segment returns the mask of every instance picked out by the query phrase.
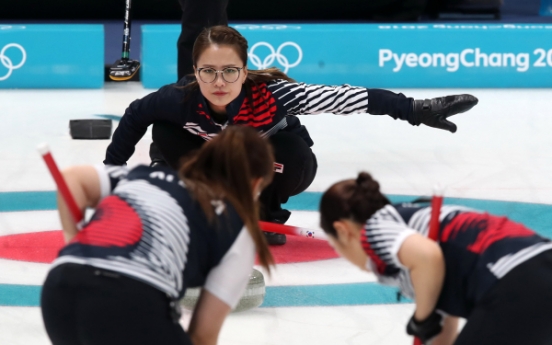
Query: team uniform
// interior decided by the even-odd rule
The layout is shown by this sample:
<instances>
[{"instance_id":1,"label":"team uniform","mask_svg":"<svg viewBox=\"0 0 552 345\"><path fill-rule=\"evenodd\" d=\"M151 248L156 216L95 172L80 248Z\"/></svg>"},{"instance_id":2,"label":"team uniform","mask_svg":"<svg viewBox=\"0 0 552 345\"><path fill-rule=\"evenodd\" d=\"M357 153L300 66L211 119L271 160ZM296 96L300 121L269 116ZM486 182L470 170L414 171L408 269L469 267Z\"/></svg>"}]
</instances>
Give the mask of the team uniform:
<instances>
[{"instance_id":1,"label":"team uniform","mask_svg":"<svg viewBox=\"0 0 552 345\"><path fill-rule=\"evenodd\" d=\"M499 217L458 206L443 206L440 215L440 230L438 239L444 258L446 272L443 287L436 306L437 310L445 314L466 318L468 322L454 344L551 344L552 304L552 242L520 224L511 221L504 217ZM398 258L398 252L404 240L414 233L428 235L431 208L415 204L386 205L375 213L365 224L362 240L363 247L369 258L369 269L375 273L381 283L398 287L403 295L414 299L414 292L408 269L401 264Z\"/></svg>"},{"instance_id":2,"label":"team uniform","mask_svg":"<svg viewBox=\"0 0 552 345\"><path fill-rule=\"evenodd\" d=\"M178 322L178 300L184 295L186 288L202 286L232 308L236 306L247 284L255 259L255 245L244 224L231 205L219 200L211 201L217 216L213 222L209 222L199 204L193 199L176 172L169 168L140 166L129 171L126 167L107 166L97 168L101 184L102 198L91 220L60 252L49 273L42 292L42 310L47 332L54 344L192 344Z\"/></svg>"},{"instance_id":3,"label":"team uniform","mask_svg":"<svg viewBox=\"0 0 552 345\"><path fill-rule=\"evenodd\" d=\"M313 142L306 128L301 123L297 115L328 113L345 115L359 113L368 113L376 115L388 114L416 125L413 114L413 99L381 89L369 89L345 85L339 86L313 85L276 80L253 87L249 96L243 87L240 95L226 107L227 116L220 118L210 111L206 100L199 89L186 91L182 88L192 80L185 78L174 84L168 85L132 103L126 110L107 150L105 164L120 165L125 163L133 153L136 144L145 133L148 126L153 124L153 140L165 161L174 168L178 165L180 158L214 137L228 125L244 125L253 127L269 139L274 149L276 164L274 182L262 192L260 200L266 211L262 219L285 222L290 214L279 206L289 198L305 190L313 180L317 169L316 158L311 149ZM151 156L158 155L152 151Z\"/></svg>"}]
</instances>

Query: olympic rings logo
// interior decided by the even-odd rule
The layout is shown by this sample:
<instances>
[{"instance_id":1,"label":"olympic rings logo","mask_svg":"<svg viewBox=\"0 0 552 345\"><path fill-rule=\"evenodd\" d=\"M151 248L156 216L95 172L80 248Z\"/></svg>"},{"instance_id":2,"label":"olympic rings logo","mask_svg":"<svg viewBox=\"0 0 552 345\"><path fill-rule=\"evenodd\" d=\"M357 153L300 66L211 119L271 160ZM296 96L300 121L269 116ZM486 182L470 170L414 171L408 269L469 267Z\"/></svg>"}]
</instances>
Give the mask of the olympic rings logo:
<instances>
[{"instance_id":1,"label":"olympic rings logo","mask_svg":"<svg viewBox=\"0 0 552 345\"><path fill-rule=\"evenodd\" d=\"M0 82L7 79L12 75L13 70L18 69L23 66L26 60L26 52L24 48L20 45L15 43L10 43L3 47L0 53L0 62L3 66L7 68L8 70L7 74L1 77L0 78ZM8 49L14 47L12 48L17 48L21 51L22 57L21 61L16 65L14 65L11 59L7 56L5 54Z\"/></svg>"},{"instance_id":2,"label":"olympic rings logo","mask_svg":"<svg viewBox=\"0 0 552 345\"><path fill-rule=\"evenodd\" d=\"M273 64L275 60L284 68L284 73L288 72L290 68L296 67L302 61L303 53L299 45L293 42L284 42L275 50L273 46L266 42L258 42L252 46L248 54L249 58L254 66L258 69L265 69L269 67ZM291 64L286 56L282 54L282 49L288 46L294 47L298 51L298 56L295 62ZM259 56L254 54L255 49L262 46L268 48L271 53L262 60Z\"/></svg>"}]
</instances>

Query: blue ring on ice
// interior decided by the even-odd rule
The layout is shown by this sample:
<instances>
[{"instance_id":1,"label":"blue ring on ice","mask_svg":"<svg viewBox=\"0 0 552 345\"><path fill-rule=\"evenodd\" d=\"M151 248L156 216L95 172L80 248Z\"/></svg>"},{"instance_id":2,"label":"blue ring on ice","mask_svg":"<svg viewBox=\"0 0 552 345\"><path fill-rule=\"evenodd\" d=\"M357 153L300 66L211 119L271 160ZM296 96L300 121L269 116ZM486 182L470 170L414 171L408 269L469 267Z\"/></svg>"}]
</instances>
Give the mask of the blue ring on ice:
<instances>
[{"instance_id":1,"label":"blue ring on ice","mask_svg":"<svg viewBox=\"0 0 552 345\"><path fill-rule=\"evenodd\" d=\"M262 307L334 306L345 305L358 305L412 303L412 301L404 298L400 300L397 297L397 289L374 283L354 283L350 284L284 286L266 286L267 292ZM459 205L489 212L493 214L506 216L515 221L522 223L546 237L552 237L552 205L531 203L491 200L456 198L445 197L445 204ZM52 191L30 191L26 192L0 192L0 212L18 212L56 209L56 193ZM41 286L26 285L0 284L0 306L25 306L34 307L39 306ZM317 211L322 192L304 192L297 196L290 198L289 202L283 206L289 210L302 211ZM393 203L413 201L417 196L397 195L387 195Z\"/></svg>"}]
</instances>

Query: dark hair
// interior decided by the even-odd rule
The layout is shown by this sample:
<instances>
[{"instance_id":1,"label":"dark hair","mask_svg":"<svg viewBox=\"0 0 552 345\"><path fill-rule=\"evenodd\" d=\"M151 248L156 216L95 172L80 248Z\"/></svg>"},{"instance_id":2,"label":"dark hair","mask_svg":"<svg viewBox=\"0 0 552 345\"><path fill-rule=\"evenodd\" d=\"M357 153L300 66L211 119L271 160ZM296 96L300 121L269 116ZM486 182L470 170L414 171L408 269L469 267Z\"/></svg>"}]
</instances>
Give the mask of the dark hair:
<instances>
[{"instance_id":1,"label":"dark hair","mask_svg":"<svg viewBox=\"0 0 552 345\"><path fill-rule=\"evenodd\" d=\"M247 66L248 56L248 42L238 31L230 27L220 25L207 28L202 31L197 38L194 44L192 54L193 65L197 67L197 62L204 51L212 45L224 45L232 47L236 52L242 61L244 66ZM252 98L252 89L257 87L257 83L265 83L269 81L281 79L292 82L296 82L277 68L271 66L271 68L259 70L248 70L248 74L244 86L250 107L253 109L255 108ZM183 89L197 89L198 85L197 80L195 80L186 85Z\"/></svg>"},{"instance_id":2,"label":"dark hair","mask_svg":"<svg viewBox=\"0 0 552 345\"><path fill-rule=\"evenodd\" d=\"M381 193L379 183L372 178L367 172L360 172L356 180L351 179L338 182L331 186L323 195L320 204L320 225L323 230L327 234L337 237L336 231L333 225L334 222L342 219L349 219L359 223L363 224L377 211L391 202Z\"/></svg>"},{"instance_id":3,"label":"dark hair","mask_svg":"<svg viewBox=\"0 0 552 345\"><path fill-rule=\"evenodd\" d=\"M229 126L213 139L203 145L201 149L184 163L179 171L180 176L194 197L199 203L210 221L215 220L215 211L211 203L213 199L227 200L233 206L245 224L255 244L260 264L270 272L269 266L275 262L268 248L267 242L259 226L259 209L258 204L253 195L252 181L259 178L263 179L263 187L265 187L272 181L274 161L272 149L267 140L263 138L253 128L242 126Z\"/></svg>"}]
</instances>

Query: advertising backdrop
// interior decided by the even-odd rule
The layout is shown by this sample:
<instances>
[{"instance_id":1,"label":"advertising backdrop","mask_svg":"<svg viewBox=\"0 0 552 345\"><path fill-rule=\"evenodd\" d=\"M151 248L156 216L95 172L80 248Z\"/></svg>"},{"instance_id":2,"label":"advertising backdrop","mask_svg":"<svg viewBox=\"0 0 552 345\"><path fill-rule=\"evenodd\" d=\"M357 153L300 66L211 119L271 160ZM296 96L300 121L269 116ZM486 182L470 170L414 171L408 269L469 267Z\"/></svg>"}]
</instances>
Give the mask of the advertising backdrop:
<instances>
[{"instance_id":1,"label":"advertising backdrop","mask_svg":"<svg viewBox=\"0 0 552 345\"><path fill-rule=\"evenodd\" d=\"M28 25L0 25L0 88L102 88L104 79L104 36L103 25Z\"/></svg>"},{"instance_id":2,"label":"advertising backdrop","mask_svg":"<svg viewBox=\"0 0 552 345\"><path fill-rule=\"evenodd\" d=\"M276 66L298 81L309 83L340 84L387 88L475 88L552 87L552 25L540 24L382 24L317 24L257 25L239 24L233 26L245 36L249 43L249 56L248 67L253 70ZM143 25L142 30L142 80L146 88L155 88L176 81L176 42L181 29L179 25Z\"/></svg>"}]
</instances>

